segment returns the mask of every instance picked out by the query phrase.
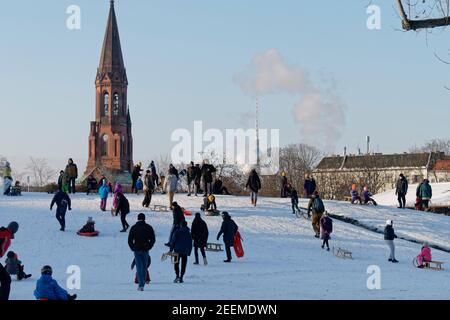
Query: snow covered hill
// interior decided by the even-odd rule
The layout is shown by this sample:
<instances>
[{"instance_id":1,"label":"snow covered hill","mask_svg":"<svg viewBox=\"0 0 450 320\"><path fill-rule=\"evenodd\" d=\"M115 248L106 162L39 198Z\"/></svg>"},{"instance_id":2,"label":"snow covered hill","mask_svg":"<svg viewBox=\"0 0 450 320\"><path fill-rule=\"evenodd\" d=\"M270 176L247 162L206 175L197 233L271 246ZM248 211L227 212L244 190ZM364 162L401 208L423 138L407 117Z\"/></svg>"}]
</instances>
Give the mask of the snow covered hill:
<instances>
[{"instance_id":1,"label":"snow covered hill","mask_svg":"<svg viewBox=\"0 0 450 320\"><path fill-rule=\"evenodd\" d=\"M450 206L450 183L430 183L433 193L431 204L434 205L446 205ZM375 195L374 199L380 204L392 206L398 206L397 198L395 195L395 189L386 192ZM415 207L414 206L416 198L416 192L417 184L413 184L408 186L407 202L407 206Z\"/></svg>"},{"instance_id":2,"label":"snow covered hill","mask_svg":"<svg viewBox=\"0 0 450 320\"><path fill-rule=\"evenodd\" d=\"M172 221L171 213L157 213L146 210L147 220L156 230L157 243L151 253L152 260L151 273L152 283L142 292L137 292L137 286L132 281L135 274L129 269L133 258L127 244L127 234L120 233L120 219L99 211L99 201L97 197L78 194L73 198L73 210L67 213L67 229L65 233L59 231L59 225L49 207L51 195L26 193L21 198L0 197L0 225L5 225L12 220L19 221L20 228L10 249L16 251L24 264L26 271L33 274L32 279L20 281L13 280L11 299L34 299L33 290L41 267L46 264L53 265L55 279L65 287L67 277L66 270L69 265L78 265L81 269L82 290L70 292L77 293L80 299L239 299L450 299L449 270L439 272L413 268L411 260L420 250L421 245L403 240L396 240L398 265L387 262L387 251L382 235L357 226L335 220L331 246L342 247L353 252L354 260L343 260L320 248L321 242L315 238L309 221L295 218L290 212L290 199L261 198L257 208L252 208L247 197L217 196L218 209L229 211L239 226L244 240L245 257L230 264L223 264L224 253L208 253L209 266L193 266L193 255L189 260L184 284L176 284L172 282L175 277L172 265L168 261L160 262ZM326 202L327 209L334 214L351 217L381 228L388 217L393 219L397 234L429 241L450 248L449 217L386 207L353 206L347 203ZM79 238L75 233L85 222L89 216L93 216L101 233L99 238ZM368 277L367 268L375 264L381 268L381 290L369 290L366 285ZM184 207L196 212L203 200L181 194L174 197ZM143 196L129 195L132 212L127 218L131 226L136 220L137 213L142 212L140 205ZM214 242L221 223L221 217L205 217L210 230L210 242ZM445 267L450 268L450 254L439 250L433 250L433 259L446 262ZM167 196L155 195L151 203L167 204ZM108 208L113 200L109 199Z\"/></svg>"}]
</instances>

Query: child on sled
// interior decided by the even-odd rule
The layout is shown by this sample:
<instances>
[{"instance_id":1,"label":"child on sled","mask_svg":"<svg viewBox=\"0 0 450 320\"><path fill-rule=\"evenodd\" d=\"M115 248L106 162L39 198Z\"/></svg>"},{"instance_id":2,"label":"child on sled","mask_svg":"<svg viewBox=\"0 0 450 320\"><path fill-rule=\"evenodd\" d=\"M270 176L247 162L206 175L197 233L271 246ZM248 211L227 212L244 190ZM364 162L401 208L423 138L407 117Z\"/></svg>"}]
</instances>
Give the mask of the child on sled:
<instances>
[{"instance_id":1,"label":"child on sled","mask_svg":"<svg viewBox=\"0 0 450 320\"><path fill-rule=\"evenodd\" d=\"M95 227L95 222L92 217L89 217L86 223L79 231L79 233L86 233L86 234L90 233L94 233L96 232Z\"/></svg>"},{"instance_id":2,"label":"child on sled","mask_svg":"<svg viewBox=\"0 0 450 320\"><path fill-rule=\"evenodd\" d=\"M215 199L215 197L211 192L208 196L204 197L204 203L201 207L201 210L206 211L217 211L217 205Z\"/></svg>"},{"instance_id":3,"label":"child on sled","mask_svg":"<svg viewBox=\"0 0 450 320\"><path fill-rule=\"evenodd\" d=\"M422 247L421 251L417 257L416 258L418 264L418 268L424 268L426 263L432 261L432 257L431 250L428 245L427 243L424 243Z\"/></svg>"}]
</instances>

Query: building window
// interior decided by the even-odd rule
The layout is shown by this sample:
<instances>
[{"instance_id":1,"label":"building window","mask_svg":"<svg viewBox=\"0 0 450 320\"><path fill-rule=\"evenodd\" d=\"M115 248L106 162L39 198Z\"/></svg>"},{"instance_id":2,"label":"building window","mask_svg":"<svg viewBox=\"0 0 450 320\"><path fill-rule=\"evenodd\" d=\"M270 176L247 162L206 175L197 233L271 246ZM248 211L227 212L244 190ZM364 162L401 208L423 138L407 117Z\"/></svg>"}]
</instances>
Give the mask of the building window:
<instances>
[{"instance_id":1,"label":"building window","mask_svg":"<svg viewBox=\"0 0 450 320\"><path fill-rule=\"evenodd\" d=\"M104 101L103 105L104 105L103 111L104 109L104 114L105 116L109 115L109 95L110 94L106 93L104 95Z\"/></svg>"},{"instance_id":2,"label":"building window","mask_svg":"<svg viewBox=\"0 0 450 320\"><path fill-rule=\"evenodd\" d=\"M119 94L117 93L114 94L113 103L113 114L114 116L118 116L119 114Z\"/></svg>"},{"instance_id":3,"label":"building window","mask_svg":"<svg viewBox=\"0 0 450 320\"><path fill-rule=\"evenodd\" d=\"M108 156L108 142L109 138L107 134L103 135L102 140L102 156Z\"/></svg>"}]
</instances>

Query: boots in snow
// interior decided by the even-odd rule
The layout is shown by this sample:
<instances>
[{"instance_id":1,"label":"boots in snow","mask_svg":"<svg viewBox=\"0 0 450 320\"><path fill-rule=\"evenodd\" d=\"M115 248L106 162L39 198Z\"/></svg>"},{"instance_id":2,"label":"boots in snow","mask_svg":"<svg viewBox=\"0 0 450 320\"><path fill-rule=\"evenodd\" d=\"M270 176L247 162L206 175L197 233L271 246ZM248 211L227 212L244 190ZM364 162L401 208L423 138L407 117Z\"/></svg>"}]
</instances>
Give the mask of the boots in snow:
<instances>
[{"instance_id":1,"label":"boots in snow","mask_svg":"<svg viewBox=\"0 0 450 320\"><path fill-rule=\"evenodd\" d=\"M203 259L203 262L205 266L208 265L207 259L205 256Z\"/></svg>"}]
</instances>

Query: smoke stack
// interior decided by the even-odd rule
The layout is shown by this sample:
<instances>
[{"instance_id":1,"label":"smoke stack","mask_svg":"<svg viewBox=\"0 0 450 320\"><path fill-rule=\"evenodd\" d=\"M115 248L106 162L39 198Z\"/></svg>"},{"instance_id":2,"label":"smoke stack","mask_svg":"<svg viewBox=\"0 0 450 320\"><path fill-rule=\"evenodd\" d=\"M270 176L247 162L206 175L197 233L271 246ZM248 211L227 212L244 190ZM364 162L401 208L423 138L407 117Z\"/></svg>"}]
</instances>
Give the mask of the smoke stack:
<instances>
[{"instance_id":1,"label":"smoke stack","mask_svg":"<svg viewBox=\"0 0 450 320\"><path fill-rule=\"evenodd\" d=\"M370 154L370 136L368 136L366 137L367 147L367 154Z\"/></svg>"}]
</instances>

